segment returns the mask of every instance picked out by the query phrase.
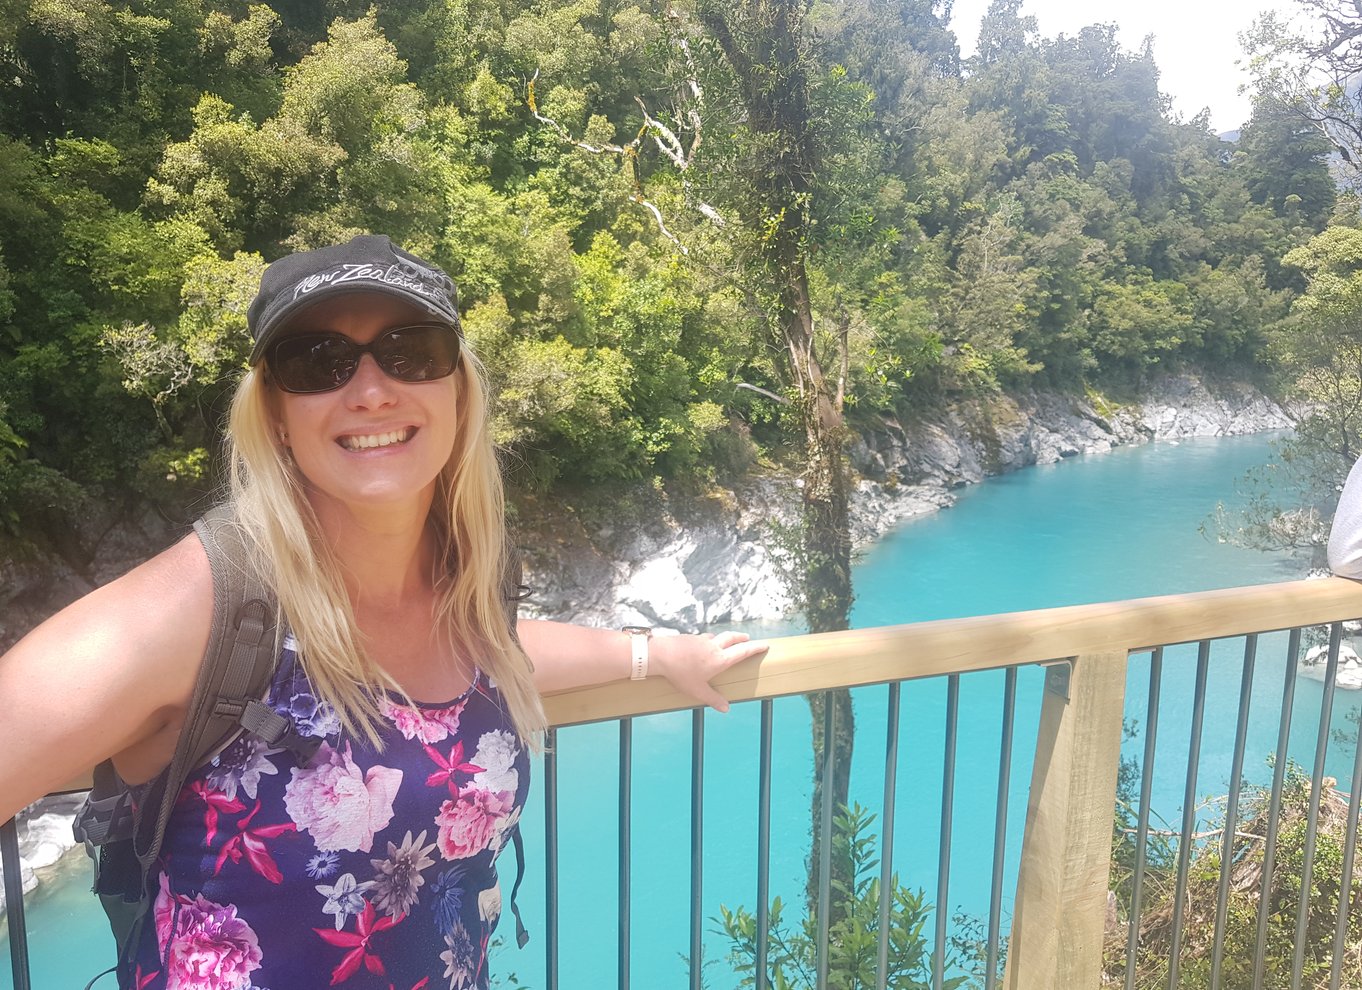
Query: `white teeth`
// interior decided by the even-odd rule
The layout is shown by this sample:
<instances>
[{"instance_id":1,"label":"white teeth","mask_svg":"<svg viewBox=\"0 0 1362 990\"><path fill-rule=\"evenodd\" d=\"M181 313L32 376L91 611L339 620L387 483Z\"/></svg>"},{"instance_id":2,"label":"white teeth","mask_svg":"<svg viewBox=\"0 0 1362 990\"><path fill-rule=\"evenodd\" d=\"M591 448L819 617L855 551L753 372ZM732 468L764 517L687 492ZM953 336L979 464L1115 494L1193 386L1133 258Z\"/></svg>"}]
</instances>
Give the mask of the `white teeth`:
<instances>
[{"instance_id":1,"label":"white teeth","mask_svg":"<svg viewBox=\"0 0 1362 990\"><path fill-rule=\"evenodd\" d=\"M339 439L339 443L348 450L354 451L391 445L404 442L409 439L412 432L410 428L378 434L359 436L344 436Z\"/></svg>"}]
</instances>

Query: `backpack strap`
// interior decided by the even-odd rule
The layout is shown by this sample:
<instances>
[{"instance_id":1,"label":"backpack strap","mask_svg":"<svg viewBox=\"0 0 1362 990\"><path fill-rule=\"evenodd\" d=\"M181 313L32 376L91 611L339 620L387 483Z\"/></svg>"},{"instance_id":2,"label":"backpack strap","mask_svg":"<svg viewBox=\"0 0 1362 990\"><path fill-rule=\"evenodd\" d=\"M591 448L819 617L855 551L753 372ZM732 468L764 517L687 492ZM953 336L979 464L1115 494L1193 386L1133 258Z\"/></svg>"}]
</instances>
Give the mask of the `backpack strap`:
<instances>
[{"instance_id":1,"label":"backpack strap","mask_svg":"<svg viewBox=\"0 0 1362 990\"><path fill-rule=\"evenodd\" d=\"M261 701L275 668L279 634L279 619L276 601L251 564L247 547L228 506L216 506L193 525L210 563L214 600L210 636L171 763L144 796L131 837L133 853L140 872L141 902L120 946L120 966L138 942L151 902L146 886L163 841L169 819L189 772L249 728L273 744L295 743L289 723ZM302 746L310 759L320 740L312 740Z\"/></svg>"},{"instance_id":2,"label":"backpack strap","mask_svg":"<svg viewBox=\"0 0 1362 990\"><path fill-rule=\"evenodd\" d=\"M208 644L172 761L167 771L164 793L149 843L137 842L138 859L149 868L159 850L172 808L189 772L241 733L241 719L250 702L263 697L275 666L278 641L278 609L273 595L251 565L247 548L229 507L220 505L211 509L193 525L210 562L214 600L212 625Z\"/></svg>"},{"instance_id":3,"label":"backpack strap","mask_svg":"<svg viewBox=\"0 0 1362 990\"><path fill-rule=\"evenodd\" d=\"M507 625L513 639L519 646L517 626L519 604L531 594L531 588L523 583L524 565L522 554L513 544L508 533L505 544L504 568L502 575L501 590Z\"/></svg>"}]
</instances>

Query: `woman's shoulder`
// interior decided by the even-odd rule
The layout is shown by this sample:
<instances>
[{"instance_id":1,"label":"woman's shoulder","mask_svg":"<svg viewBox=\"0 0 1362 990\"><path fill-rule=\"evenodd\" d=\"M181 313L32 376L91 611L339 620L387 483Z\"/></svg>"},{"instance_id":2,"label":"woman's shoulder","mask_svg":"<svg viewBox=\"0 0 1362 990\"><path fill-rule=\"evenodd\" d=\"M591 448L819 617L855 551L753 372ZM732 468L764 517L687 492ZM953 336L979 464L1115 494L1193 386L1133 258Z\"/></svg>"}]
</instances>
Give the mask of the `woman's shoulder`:
<instances>
[{"instance_id":1,"label":"woman's shoulder","mask_svg":"<svg viewBox=\"0 0 1362 990\"><path fill-rule=\"evenodd\" d=\"M74 602L34 629L0 660L0 708L6 712L8 746L0 762L0 791L32 799L85 772L98 761L127 752L148 758L179 730L209 635L213 605L212 579L206 553L192 534L132 570Z\"/></svg>"},{"instance_id":2,"label":"woman's shoulder","mask_svg":"<svg viewBox=\"0 0 1362 990\"><path fill-rule=\"evenodd\" d=\"M211 623L213 603L213 582L207 555L199 539L192 532L168 548L69 606L52 619L60 631L81 638L92 634L106 644L113 639L128 641L138 654L183 653L186 649L195 660L202 656Z\"/></svg>"}]
</instances>

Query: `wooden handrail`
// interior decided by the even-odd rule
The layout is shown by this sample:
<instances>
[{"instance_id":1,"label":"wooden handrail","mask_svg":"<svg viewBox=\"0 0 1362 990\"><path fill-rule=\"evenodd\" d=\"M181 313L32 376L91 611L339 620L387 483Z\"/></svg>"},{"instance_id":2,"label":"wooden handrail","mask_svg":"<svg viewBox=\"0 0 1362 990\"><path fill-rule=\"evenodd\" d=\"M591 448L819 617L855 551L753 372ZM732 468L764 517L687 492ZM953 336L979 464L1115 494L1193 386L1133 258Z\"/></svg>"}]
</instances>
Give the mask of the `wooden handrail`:
<instances>
[{"instance_id":1,"label":"wooden handrail","mask_svg":"<svg viewBox=\"0 0 1362 990\"><path fill-rule=\"evenodd\" d=\"M733 702L1038 662L1121 649L1135 651L1155 645L1260 632L1362 617L1362 583L1332 577L1202 592L772 639L767 657L736 666L714 681L720 693ZM561 726L627 716L695 708L693 700L675 691L666 680L655 678L641 683L621 682L554 693L544 698L550 725ZM88 773L52 793L89 789Z\"/></svg>"},{"instance_id":2,"label":"wooden handrail","mask_svg":"<svg viewBox=\"0 0 1362 990\"><path fill-rule=\"evenodd\" d=\"M715 680L715 687L733 702L978 670L1122 650L1133 652L1159 645L1269 631L1362 617L1362 583L1332 577L1230 589L773 639L767 656L735 666ZM550 724L569 725L623 716L690 709L695 703L658 677L642 683L621 682L555 693L544 698Z\"/></svg>"}]
</instances>

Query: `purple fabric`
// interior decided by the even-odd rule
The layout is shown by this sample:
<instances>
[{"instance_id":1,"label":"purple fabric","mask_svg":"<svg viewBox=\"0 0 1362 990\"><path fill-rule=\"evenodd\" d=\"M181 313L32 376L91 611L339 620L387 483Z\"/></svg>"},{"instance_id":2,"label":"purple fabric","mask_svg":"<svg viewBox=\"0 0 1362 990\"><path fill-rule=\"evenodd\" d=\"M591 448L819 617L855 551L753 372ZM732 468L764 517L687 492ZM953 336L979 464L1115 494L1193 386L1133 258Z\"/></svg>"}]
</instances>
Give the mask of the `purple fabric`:
<instances>
[{"instance_id":1,"label":"purple fabric","mask_svg":"<svg viewBox=\"0 0 1362 990\"><path fill-rule=\"evenodd\" d=\"M325 738L312 765L300 768L294 755L244 735L187 780L167 829L153 908L137 950L135 990L305 990L334 986L401 990L488 987L487 948L502 908L494 861L509 842L527 795L530 766L494 686L480 674L464 695L448 703L407 706L395 697L384 700L383 750L343 733L331 707L318 702L289 640L268 697L272 707L293 720L300 733Z\"/></svg>"}]
</instances>

